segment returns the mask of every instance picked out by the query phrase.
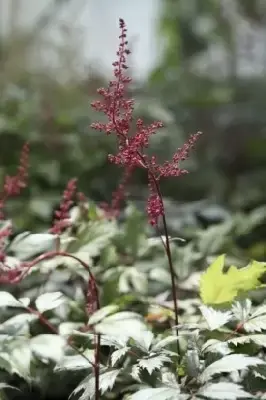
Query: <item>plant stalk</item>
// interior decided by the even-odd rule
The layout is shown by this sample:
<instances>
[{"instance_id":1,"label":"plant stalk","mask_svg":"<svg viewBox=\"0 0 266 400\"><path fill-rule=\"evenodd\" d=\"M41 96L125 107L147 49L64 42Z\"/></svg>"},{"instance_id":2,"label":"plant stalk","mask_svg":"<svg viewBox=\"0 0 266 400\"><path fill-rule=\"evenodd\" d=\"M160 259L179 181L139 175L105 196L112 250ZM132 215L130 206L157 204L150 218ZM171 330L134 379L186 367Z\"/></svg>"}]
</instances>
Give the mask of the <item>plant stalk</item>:
<instances>
[{"instance_id":1,"label":"plant stalk","mask_svg":"<svg viewBox=\"0 0 266 400\"><path fill-rule=\"evenodd\" d=\"M100 334L96 334L95 337L95 361L94 365L95 383L95 400L100 400L100 358Z\"/></svg>"}]
</instances>

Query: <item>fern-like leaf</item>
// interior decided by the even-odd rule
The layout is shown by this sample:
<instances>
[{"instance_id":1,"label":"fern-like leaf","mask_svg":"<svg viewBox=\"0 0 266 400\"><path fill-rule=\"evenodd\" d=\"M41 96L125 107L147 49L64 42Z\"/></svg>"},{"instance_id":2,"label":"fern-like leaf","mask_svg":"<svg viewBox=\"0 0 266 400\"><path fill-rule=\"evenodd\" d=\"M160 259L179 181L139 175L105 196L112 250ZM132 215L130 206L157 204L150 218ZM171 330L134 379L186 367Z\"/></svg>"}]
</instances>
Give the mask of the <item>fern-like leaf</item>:
<instances>
[{"instance_id":1,"label":"fern-like leaf","mask_svg":"<svg viewBox=\"0 0 266 400\"><path fill-rule=\"evenodd\" d=\"M212 378L216 374L227 372L227 373L232 372L236 370L243 370L249 367L254 366L261 365L265 365L264 361L256 357L249 357L243 354L230 354L209 365L202 373L199 378L202 382L206 382Z\"/></svg>"},{"instance_id":2,"label":"fern-like leaf","mask_svg":"<svg viewBox=\"0 0 266 400\"><path fill-rule=\"evenodd\" d=\"M131 347L125 346L127 347L124 347L113 352L111 356L111 363L114 368L114 366L126 353L127 353L130 348Z\"/></svg>"},{"instance_id":3,"label":"fern-like leaf","mask_svg":"<svg viewBox=\"0 0 266 400\"><path fill-rule=\"evenodd\" d=\"M232 311L235 317L242 325L243 329L247 332L260 332L266 330L266 305L259 306L252 314L251 301L247 300L243 302L237 302L232 306Z\"/></svg>"},{"instance_id":4,"label":"fern-like leaf","mask_svg":"<svg viewBox=\"0 0 266 400\"><path fill-rule=\"evenodd\" d=\"M224 400L224 399L229 400L236 400L240 398L254 398L253 394L248 393L242 389L242 387L234 383L226 382L218 382L220 383L216 383L208 384L202 387L197 393L197 395L203 396L211 399Z\"/></svg>"},{"instance_id":5,"label":"fern-like leaf","mask_svg":"<svg viewBox=\"0 0 266 400\"><path fill-rule=\"evenodd\" d=\"M176 389L178 388L168 387L162 387L158 388L148 388L140 390L131 396L130 396L129 400L186 400L191 397L189 396L191 395L184 394L180 394L180 391Z\"/></svg>"},{"instance_id":6,"label":"fern-like leaf","mask_svg":"<svg viewBox=\"0 0 266 400\"><path fill-rule=\"evenodd\" d=\"M175 335L171 335L166 337L161 340L160 340L152 346L152 351L159 351L166 347L166 346L179 340L179 339L180 338Z\"/></svg>"},{"instance_id":7,"label":"fern-like leaf","mask_svg":"<svg viewBox=\"0 0 266 400\"><path fill-rule=\"evenodd\" d=\"M244 300L235 302L232 307L232 311L234 316L239 322L243 323L248 320L249 316L251 315L252 305L251 301L250 299L246 299Z\"/></svg>"},{"instance_id":8,"label":"fern-like leaf","mask_svg":"<svg viewBox=\"0 0 266 400\"><path fill-rule=\"evenodd\" d=\"M148 353L151 345L154 338L154 336L152 332L147 330L147 331L142 332L141 336L137 337L135 335L131 335L134 340L137 346L138 347L144 352Z\"/></svg>"},{"instance_id":9,"label":"fern-like leaf","mask_svg":"<svg viewBox=\"0 0 266 400\"><path fill-rule=\"evenodd\" d=\"M82 395L79 398L79 400L90 400L94 398L95 394L95 379L94 375L91 374L82 381L72 393L70 397L75 396L80 392L83 391ZM118 375L119 374L121 370L119 369L115 369L113 370L101 373L99 379L99 383L100 391L102 395L113 388L114 385Z\"/></svg>"},{"instance_id":10,"label":"fern-like leaf","mask_svg":"<svg viewBox=\"0 0 266 400\"><path fill-rule=\"evenodd\" d=\"M232 313L229 311L225 311L225 312L214 310L213 308L203 305L199 307L202 314L206 321L208 325L210 330L214 330L219 328L223 326L230 321L232 317Z\"/></svg>"},{"instance_id":11,"label":"fern-like leaf","mask_svg":"<svg viewBox=\"0 0 266 400\"><path fill-rule=\"evenodd\" d=\"M227 342L220 341L216 339L210 339L202 346L201 351L205 353L215 353L223 355L223 356L226 355L230 354L232 351L233 350L230 350Z\"/></svg>"},{"instance_id":12,"label":"fern-like leaf","mask_svg":"<svg viewBox=\"0 0 266 400\"><path fill-rule=\"evenodd\" d=\"M142 369L146 369L150 375L151 375L154 370L159 369L163 366L165 362L171 362L171 359L167 356L163 354L162 354L151 357L145 359L141 359L138 364Z\"/></svg>"},{"instance_id":13,"label":"fern-like leaf","mask_svg":"<svg viewBox=\"0 0 266 400\"><path fill-rule=\"evenodd\" d=\"M256 334L252 335L247 335L230 339L226 342L229 343L234 344L235 346L248 343L253 342L259 346L264 347L266 347L266 335L264 334Z\"/></svg>"}]
</instances>

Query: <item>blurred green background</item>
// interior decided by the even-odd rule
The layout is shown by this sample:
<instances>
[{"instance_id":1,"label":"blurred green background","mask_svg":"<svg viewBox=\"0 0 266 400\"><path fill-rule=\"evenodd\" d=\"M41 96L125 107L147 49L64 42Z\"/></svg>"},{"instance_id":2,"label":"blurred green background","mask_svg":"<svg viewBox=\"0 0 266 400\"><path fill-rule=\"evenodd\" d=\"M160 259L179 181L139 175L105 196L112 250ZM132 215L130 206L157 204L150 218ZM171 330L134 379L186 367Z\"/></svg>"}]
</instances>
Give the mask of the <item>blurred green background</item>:
<instances>
[{"instance_id":1,"label":"blurred green background","mask_svg":"<svg viewBox=\"0 0 266 400\"><path fill-rule=\"evenodd\" d=\"M199 130L205 132L186 166L192 172L183 178L164 181L162 188L170 215L179 217L186 203L198 204L203 201L216 206L215 213L240 210L249 211L265 203L266 189L266 0L160 0L118 1L100 0L96 1L46 0L0 0L0 92L0 182L5 173L11 173L16 167L21 147L27 139L31 144L31 156L30 185L22 198L11 203L10 208L19 228L42 228L50 223L52 210L58 201L68 178L78 177L80 190L96 201L108 201L120 178L121 171L107 162L107 155L114 147L115 141L90 129L90 124L102 117L90 109L90 102L96 98L96 88L106 85L111 76L111 65L118 39L118 18L123 17L128 24L130 42L133 53L129 60L130 72L135 79L131 89L132 95L136 100L136 114L147 122L160 118L166 125L153 139L152 148L163 160L169 158L174 148L179 147L190 134ZM139 171L130 186L132 197L142 209L147 190L145 174ZM110 62L109 69L102 66Z\"/></svg>"}]
</instances>

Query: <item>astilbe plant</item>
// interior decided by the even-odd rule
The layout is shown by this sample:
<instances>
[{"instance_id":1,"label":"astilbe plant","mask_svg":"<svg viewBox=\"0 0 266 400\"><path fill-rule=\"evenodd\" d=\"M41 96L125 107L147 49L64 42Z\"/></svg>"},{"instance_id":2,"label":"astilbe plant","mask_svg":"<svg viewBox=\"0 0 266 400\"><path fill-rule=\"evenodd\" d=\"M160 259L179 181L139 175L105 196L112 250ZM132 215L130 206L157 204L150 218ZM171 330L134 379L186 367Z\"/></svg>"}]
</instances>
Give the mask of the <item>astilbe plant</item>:
<instances>
[{"instance_id":1,"label":"astilbe plant","mask_svg":"<svg viewBox=\"0 0 266 400\"><path fill-rule=\"evenodd\" d=\"M160 164L155 155L149 156L147 153L152 135L156 134L157 130L163 127L162 121L156 121L148 125L144 125L143 119L137 119L135 123L133 119L134 103L134 99L127 97L127 90L128 86L131 82L131 78L126 75L127 65L127 57L130 53L128 46L126 25L123 19L119 19L120 26L119 47L117 54L117 60L113 62L114 72L114 79L110 81L109 86L105 88L98 89L98 94L102 95L102 100L94 101L91 106L97 111L102 112L107 116L107 123L97 122L92 124L91 127L108 135L112 134L116 136L118 152L113 155L109 155L109 161L124 168L124 180L128 181L129 177L137 167L147 170L147 180L150 194L147 200L146 210L150 224L158 228L158 218L162 218L163 227L165 240L163 242L168 259L172 284L172 294L174 303L175 315L175 324L178 325L178 309L176 281L171 253L169 237L162 194L160 188L160 182L162 178L173 177L179 177L189 172L181 168L180 163L188 158L191 150L201 134L201 132L194 133L183 146L182 148L178 148L170 160ZM125 197L126 190L124 181L116 192L110 207L109 212L117 213L119 208L120 201ZM135 133L130 134L131 130Z\"/></svg>"},{"instance_id":2,"label":"astilbe plant","mask_svg":"<svg viewBox=\"0 0 266 400\"><path fill-rule=\"evenodd\" d=\"M80 399L120 398L134 400L163 400L238 399L266 399L265 393L259 389L265 387L266 375L265 351L266 345L266 305L254 306L249 298L244 299L244 294L263 286L260 277L265 273L266 263L253 262L245 268L239 270L234 266L230 266L225 273L225 256L219 256L201 277L200 286L201 307L195 306L201 313L201 318L194 309L192 318L179 326L179 337L164 330L162 335L150 330L139 314L132 311L120 311L119 304L108 304L100 309L99 288L89 265L84 260L89 252L86 240L79 237L84 235L83 221L74 220L71 208L76 201L81 212L85 216L85 234L94 226L88 223L88 203L82 193L77 193L77 181L74 177L68 182L49 232L32 235L43 240L52 240L53 250L42 251L31 257L18 259L15 266L10 261L8 246L13 224L6 217L5 205L9 198L20 194L27 185L29 147L26 143L23 147L17 174L5 177L0 199L0 283L16 284L27 277L39 263L60 257L60 264L54 261L53 270L58 266L62 267L62 257L73 260L87 271L85 275L86 325L82 319L80 330L68 330L66 342L61 328L65 321L61 321L55 326L42 314L66 302L66 308L73 313L73 298L69 296L62 300L62 292L38 294L33 307L30 300L24 296L17 299L8 292L0 291L1 307L14 307L25 312L17 317L28 316L25 311L35 317L51 332L49 346L56 348L56 339L62 339L66 359L52 358L56 365L53 371L58 371L70 361L70 371L75 377L85 359L86 376L71 394L77 396L82 391ZM158 121L146 127L140 119L134 124L133 115L134 101L126 98L126 89L131 80L125 74L128 51L125 24L120 20L121 33L118 59L114 64L115 78L106 89L99 89L103 99L94 103L93 107L105 113L108 122L93 124L94 128L117 136L118 152L109 157L111 162L123 167L123 179L114 193L109 206L105 204L103 214L109 219L118 216L121 202L127 195L127 183L137 167L146 170L150 194L147 200L147 211L149 222L158 229L158 218L162 218L164 230L162 240L169 262L174 306L174 318L177 326L178 318L176 284L160 182L164 177L179 177L187 172L180 167L181 161L186 160L200 133L192 135L182 148L177 150L170 161L159 164L155 156L148 157L149 138L163 125ZM6 325L8 338L1 349L2 366L10 364L10 371L24 377L16 367L21 364L25 375L24 353L19 357L13 351L12 343L19 341L19 346L30 347L36 336L29 338L17 332L17 321L11 325L9 318ZM143 295L138 301L158 310L158 306L172 316L173 310L168 301ZM72 247L64 247L64 239L74 239L74 248L80 238L82 251L75 253ZM98 212L93 222L104 222L104 228L116 221L102 220ZM181 338L181 349L176 352L167 349L170 344L178 343ZM51 358L44 356L40 380L45 380L44 365ZM79 355L78 363L73 355L69 356L67 344ZM109 270L102 282L111 286ZM10 336L11 326L16 328L16 337ZM34 373L27 375L32 385ZM122 227L116 225L115 237ZM87 354L86 349L93 352L92 358ZM154 253L154 244L150 244L150 251ZM0 382L0 391L6 385ZM103 249L99 246L97 257ZM109 241L108 248L115 245ZM2 337L7 332L3 328ZM105 270L99 269L99 275ZM28 363L31 368L31 357Z\"/></svg>"},{"instance_id":3,"label":"astilbe plant","mask_svg":"<svg viewBox=\"0 0 266 400\"><path fill-rule=\"evenodd\" d=\"M156 121L149 125L145 125L141 119L134 120L133 116L134 106L134 100L127 97L127 89L132 79L125 74L127 67L127 57L130 53L127 40L127 31L124 20L120 19L120 42L116 60L113 64L114 70L114 79L110 81L107 89L102 88L97 91L103 99L93 102L92 107L96 110L102 112L107 116L107 123L98 122L91 124L93 128L106 133L115 135L117 139L117 153L109 156L111 162L123 168L123 178L118 188L113 194L110 206L105 205L104 210L107 217L114 217L118 215L121 203L127 195L127 185L131 176L138 167L147 171L147 182L150 193L148 197L146 210L150 224L158 228L158 222L161 217L164 232L162 240L168 259L171 278L172 294L174 305L175 325L178 326L178 308L176 282L170 246L170 238L168 232L163 199L160 188L161 179L169 177L180 177L188 172L180 167L180 163L189 157L189 153L200 136L199 132L191 136L182 148L177 149L171 160L160 164L155 156L149 156L147 152L151 138L163 125L161 121ZM74 259L90 274L87 288L86 307L88 317L100 308L98 289L97 283L89 265L73 254L61 249L60 238L63 232L71 226L70 210L75 200L85 203L84 195L77 193L77 182L75 178L69 181L65 190L58 211L56 211L53 225L48 233L54 240L56 244L55 250L46 252L28 261L19 261L15 268L8 265L8 258L6 254L6 246L12 231L12 224L5 217L4 207L9 198L20 194L27 185L28 171L29 146L27 142L22 149L17 175L7 176L4 181L3 188L0 198L0 221L2 225L0 232L0 283L16 284L25 278L33 267L42 262L59 256ZM95 354L93 363L88 360L93 367L95 380L95 400L100 399L100 334L95 334ZM58 333L56 328L38 311L26 305L27 312L37 316L42 323L53 333ZM73 349L86 358L70 339L68 343Z\"/></svg>"}]
</instances>

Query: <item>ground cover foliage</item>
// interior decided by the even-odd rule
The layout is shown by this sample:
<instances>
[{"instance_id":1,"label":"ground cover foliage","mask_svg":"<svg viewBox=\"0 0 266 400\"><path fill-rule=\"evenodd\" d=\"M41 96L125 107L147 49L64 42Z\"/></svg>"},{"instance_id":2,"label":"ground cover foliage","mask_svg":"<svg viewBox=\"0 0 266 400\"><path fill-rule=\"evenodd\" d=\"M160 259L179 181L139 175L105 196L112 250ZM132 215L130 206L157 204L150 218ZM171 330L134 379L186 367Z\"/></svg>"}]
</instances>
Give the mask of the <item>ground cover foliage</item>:
<instances>
[{"instance_id":1,"label":"ground cover foliage","mask_svg":"<svg viewBox=\"0 0 266 400\"><path fill-rule=\"evenodd\" d=\"M216 399L261 398L266 378L265 356L266 334L266 313L263 284L260 280L266 269L266 263L255 261L239 269L230 264L243 265L244 258L218 256L224 249L223 242L229 238L219 234L223 224L216 225L199 233L180 246L177 238L171 241L175 270L179 277L179 338L175 334L173 304L171 297L171 280L161 238L151 237L142 215L131 205L127 208L125 221L120 224L115 220L107 220L94 204L90 204L83 215L78 207L72 210L73 226L61 236L61 249L83 260L91 266L99 287L101 308L87 318L86 291L89 274L75 259L67 259L61 256L41 261L29 271L26 279L16 285L1 285L1 383L17 386L26 397L39 390L44 398L67 398L72 391L72 398L93 399L95 393L93 369L95 332L101 333L100 366L100 382L101 398L147 399L212 398ZM26 233L17 236L9 246L7 260L9 266L14 268L22 260L31 260L45 251L54 251L56 247L55 236L49 233L32 234ZM203 243L208 248L206 234L210 229L220 242L215 248L203 252ZM19 395L11 389L4 389L6 398L14 398ZM222 269L231 266L225 274ZM177 339L179 343L178 353L176 347Z\"/></svg>"},{"instance_id":2,"label":"ground cover foliage","mask_svg":"<svg viewBox=\"0 0 266 400\"><path fill-rule=\"evenodd\" d=\"M141 152L149 136L158 125L145 128L139 121L137 133L130 142L122 140L131 120L131 103L121 101L127 81L120 68L125 69L125 25L121 19L120 26L122 31L115 76L119 80L118 88L112 93L113 83L108 91L100 90L105 103L95 103L97 108L116 121L94 126L110 133L114 130L119 140L119 153L110 159L126 168L145 168L148 172L150 191L147 207L148 220L129 200L122 216L118 217L118 196L121 201L121 190L116 192L110 207L100 207L77 192L76 179L70 179L51 230L39 233L25 232L11 236L12 223L2 211L8 197L19 194L27 184L28 145L24 145L17 175L5 177L1 200L1 217L0 236L1 242L0 341L1 395L3 399L27 398L114 399L134 400L143 399L261 399L265 397L266 375L266 313L264 279L266 268L261 242L254 249L246 246L249 236L262 227L266 217L266 207L260 207L248 213L225 213L218 209L212 210L206 205L206 213L200 214L192 210L175 224L169 223L170 237L163 200L156 184L160 178L171 175L179 177L183 172L179 164L187 155L193 143L187 142L171 162L160 165ZM118 113L114 103L120 100L124 113ZM257 261L251 260L251 253L260 254ZM122 196L126 192L122 184Z\"/></svg>"}]
</instances>

